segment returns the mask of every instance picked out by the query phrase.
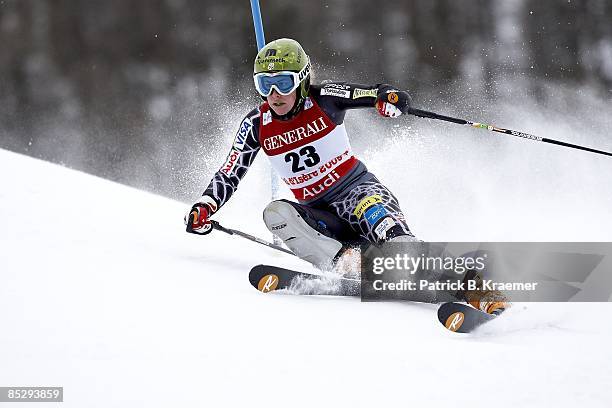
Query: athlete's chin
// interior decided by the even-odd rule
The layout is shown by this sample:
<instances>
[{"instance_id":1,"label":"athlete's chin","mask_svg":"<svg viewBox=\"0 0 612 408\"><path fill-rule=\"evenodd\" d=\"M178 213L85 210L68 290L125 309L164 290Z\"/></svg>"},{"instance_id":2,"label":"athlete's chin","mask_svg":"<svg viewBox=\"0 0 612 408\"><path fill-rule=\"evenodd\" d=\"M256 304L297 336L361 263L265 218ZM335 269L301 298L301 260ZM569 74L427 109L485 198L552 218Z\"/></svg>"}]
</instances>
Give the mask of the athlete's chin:
<instances>
[{"instance_id":1,"label":"athlete's chin","mask_svg":"<svg viewBox=\"0 0 612 408\"><path fill-rule=\"evenodd\" d=\"M283 116L289 113L290 109L289 105L288 104L276 105L272 104L271 106L270 104L271 109L275 112L275 114L279 116Z\"/></svg>"}]
</instances>

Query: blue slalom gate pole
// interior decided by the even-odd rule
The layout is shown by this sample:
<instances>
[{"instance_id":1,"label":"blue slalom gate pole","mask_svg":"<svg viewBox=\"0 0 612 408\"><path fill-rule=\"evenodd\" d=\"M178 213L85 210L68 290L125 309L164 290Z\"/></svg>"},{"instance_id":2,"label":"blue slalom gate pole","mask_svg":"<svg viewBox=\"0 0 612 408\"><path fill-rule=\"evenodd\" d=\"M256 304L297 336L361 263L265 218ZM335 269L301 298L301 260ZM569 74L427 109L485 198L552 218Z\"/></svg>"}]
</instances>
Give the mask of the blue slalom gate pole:
<instances>
[{"instance_id":1,"label":"blue slalom gate pole","mask_svg":"<svg viewBox=\"0 0 612 408\"><path fill-rule=\"evenodd\" d=\"M257 45L258 50L264 47L266 43L264 33L260 7L259 0L250 0ZM271 182L271 196L272 200L276 200L278 198L279 184L278 178L273 168L271 168L271 174L270 172ZM277 236L273 236L273 240L275 245L280 245L280 240Z\"/></svg>"},{"instance_id":2,"label":"blue slalom gate pole","mask_svg":"<svg viewBox=\"0 0 612 408\"><path fill-rule=\"evenodd\" d=\"M265 43L265 38L262 21L260 8L259 4L259 0L250 0L253 19L258 50L264 47Z\"/></svg>"}]
</instances>

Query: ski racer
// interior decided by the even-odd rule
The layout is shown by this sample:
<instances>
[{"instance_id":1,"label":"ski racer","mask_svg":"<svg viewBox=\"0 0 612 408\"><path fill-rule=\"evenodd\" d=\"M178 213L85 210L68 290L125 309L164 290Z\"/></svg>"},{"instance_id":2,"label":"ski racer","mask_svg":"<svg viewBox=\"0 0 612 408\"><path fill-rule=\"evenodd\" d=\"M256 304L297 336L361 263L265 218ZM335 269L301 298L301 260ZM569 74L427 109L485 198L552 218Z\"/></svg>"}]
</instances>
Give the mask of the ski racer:
<instances>
[{"instance_id":1,"label":"ski racer","mask_svg":"<svg viewBox=\"0 0 612 408\"><path fill-rule=\"evenodd\" d=\"M397 199L353 153L344 122L347 109L375 108L383 117L395 118L410 111L411 97L407 92L386 84L366 85L341 82L332 82L319 85L311 84L311 62L300 44L293 39L280 39L269 43L258 52L254 64L254 84L264 102L245 116L239 127L226 161L215 174L203 194L192 207L186 218L187 232L207 235L212 229L210 219L230 198L260 151L267 155L272 166L294 195L296 201L276 200L268 204L263 212L263 219L268 229L282 240L296 255L322 269L330 269L347 251L364 242L379 245L386 242L417 241L407 223Z\"/></svg>"}]
</instances>

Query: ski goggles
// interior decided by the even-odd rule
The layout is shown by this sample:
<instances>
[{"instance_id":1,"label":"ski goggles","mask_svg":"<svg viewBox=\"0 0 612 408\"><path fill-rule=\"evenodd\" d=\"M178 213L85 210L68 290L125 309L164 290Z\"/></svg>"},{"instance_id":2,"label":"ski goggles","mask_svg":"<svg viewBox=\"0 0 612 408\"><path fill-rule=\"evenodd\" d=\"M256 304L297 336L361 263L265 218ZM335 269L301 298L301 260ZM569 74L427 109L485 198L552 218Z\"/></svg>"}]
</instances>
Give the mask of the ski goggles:
<instances>
[{"instance_id":1,"label":"ski goggles","mask_svg":"<svg viewBox=\"0 0 612 408\"><path fill-rule=\"evenodd\" d=\"M259 73L254 75L255 88L261 96L265 97L269 96L274 89L280 94L285 96L290 94L298 88L301 82L308 74L310 70L310 64L308 63L299 73L288 71L282 71L274 73Z\"/></svg>"}]
</instances>

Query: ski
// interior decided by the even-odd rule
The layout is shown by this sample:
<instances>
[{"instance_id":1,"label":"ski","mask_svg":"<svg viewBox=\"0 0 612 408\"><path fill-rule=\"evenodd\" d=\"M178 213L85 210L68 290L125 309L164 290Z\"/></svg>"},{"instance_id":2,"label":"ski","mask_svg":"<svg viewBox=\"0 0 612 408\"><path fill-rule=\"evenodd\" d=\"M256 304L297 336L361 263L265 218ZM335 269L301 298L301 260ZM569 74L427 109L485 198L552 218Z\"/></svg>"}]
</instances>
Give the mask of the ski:
<instances>
[{"instance_id":1,"label":"ski","mask_svg":"<svg viewBox=\"0 0 612 408\"><path fill-rule=\"evenodd\" d=\"M344 278L338 276L328 275L320 275L302 272L269 265L257 265L250 270L249 277L249 281L253 287L264 293L279 290L287 290L294 293L302 295L323 295L346 296L360 296L360 281L356 279Z\"/></svg>"},{"instance_id":2,"label":"ski","mask_svg":"<svg viewBox=\"0 0 612 408\"><path fill-rule=\"evenodd\" d=\"M254 288L264 293L282 290L295 294L306 295L360 296L360 281L356 279L344 278L332 275L321 275L309 273L268 265L257 265L250 270L249 281ZM451 331L461 333L468 333L480 326L496 318L496 315L488 314L465 304L452 302L441 304L438 310L438 318L441 324Z\"/></svg>"},{"instance_id":3,"label":"ski","mask_svg":"<svg viewBox=\"0 0 612 408\"><path fill-rule=\"evenodd\" d=\"M451 302L442 304L438 310L438 318L441 324L451 331L461 333L469 333L484 324L496 318L497 315L490 314L474 308L466 304Z\"/></svg>"}]
</instances>

